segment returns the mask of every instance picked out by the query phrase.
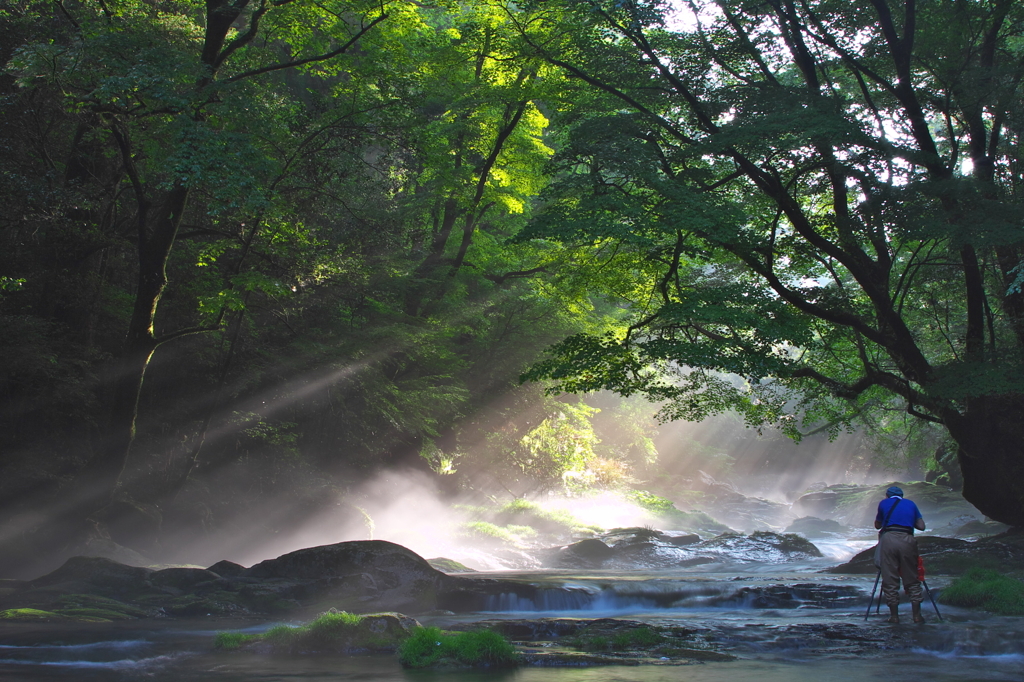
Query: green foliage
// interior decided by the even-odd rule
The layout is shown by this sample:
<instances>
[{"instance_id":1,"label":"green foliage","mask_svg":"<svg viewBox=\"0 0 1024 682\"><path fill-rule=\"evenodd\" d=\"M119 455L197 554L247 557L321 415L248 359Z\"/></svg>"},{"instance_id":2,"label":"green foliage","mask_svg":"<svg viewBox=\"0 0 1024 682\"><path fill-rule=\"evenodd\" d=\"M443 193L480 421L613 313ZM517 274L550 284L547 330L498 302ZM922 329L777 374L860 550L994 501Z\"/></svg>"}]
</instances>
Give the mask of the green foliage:
<instances>
[{"instance_id":1,"label":"green foliage","mask_svg":"<svg viewBox=\"0 0 1024 682\"><path fill-rule=\"evenodd\" d=\"M1024 582L991 569L973 567L969 569L948 587L942 590L939 599L942 603L966 607L978 607L998 614L1019 616L1024 615Z\"/></svg>"},{"instance_id":2,"label":"green foliage","mask_svg":"<svg viewBox=\"0 0 1024 682\"><path fill-rule=\"evenodd\" d=\"M633 490L626 493L626 498L641 508L647 511L664 523L669 523L676 529L720 532L729 530L727 526L717 522L705 513L700 511L681 511L669 500L644 490Z\"/></svg>"},{"instance_id":3,"label":"green foliage","mask_svg":"<svg viewBox=\"0 0 1024 682\"><path fill-rule=\"evenodd\" d=\"M518 655L512 645L499 634L488 630L461 632L446 632L434 627L416 628L411 637L404 641L399 650L399 660L404 667L417 668L456 666L515 667L518 663Z\"/></svg>"},{"instance_id":4,"label":"green foliage","mask_svg":"<svg viewBox=\"0 0 1024 682\"><path fill-rule=\"evenodd\" d=\"M928 433L911 433L899 414L949 426L980 400L1007 401L1020 414L1019 387L1024 366L1024 294L1017 285L1024 251L1020 230L1019 126L1009 123L1022 82L1003 80L1007 73L1020 74L1021 7L978 3L936 6L917 13L913 26L897 28L883 2L840 13L830 0L817 0L797 6L722 1L693 27L675 28L658 18L668 4L546 2L550 12L523 30L523 39L588 86L551 118L560 140L542 211L518 237L604 251L603 266L620 274L598 280L608 298L628 312L616 328L579 333L558 344L524 378L553 381L555 390L580 393L605 389L662 403L662 418L694 420L735 409L752 428L772 424L795 438L813 429L835 436L868 420L887 448L918 456L935 442ZM913 54L902 56L890 37L900 30L912 31ZM987 161L965 164L961 149L985 149ZM1006 462L1019 461L1019 438L1004 444ZM901 69L904 58L918 65L912 87ZM1021 505L1016 488L998 506L1005 511ZM975 431L950 429L967 451Z\"/></svg>"}]
</instances>

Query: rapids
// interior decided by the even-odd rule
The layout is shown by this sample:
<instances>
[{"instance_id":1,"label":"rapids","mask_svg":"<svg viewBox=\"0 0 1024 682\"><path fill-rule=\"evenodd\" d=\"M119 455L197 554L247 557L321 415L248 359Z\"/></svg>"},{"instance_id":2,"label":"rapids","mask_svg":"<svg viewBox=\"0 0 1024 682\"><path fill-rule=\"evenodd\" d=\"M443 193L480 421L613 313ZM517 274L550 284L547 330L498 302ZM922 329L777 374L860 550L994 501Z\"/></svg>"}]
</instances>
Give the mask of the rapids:
<instances>
[{"instance_id":1,"label":"rapids","mask_svg":"<svg viewBox=\"0 0 1024 682\"><path fill-rule=\"evenodd\" d=\"M496 596L483 612L419 616L421 623L456 629L480 620L557 618L623 618L690 629L710 647L737 656L737 661L674 665L555 668L526 667L511 671L404 671L393 656L335 657L276 657L213 650L214 633L224 630L259 631L276 623L214 619L134 621L88 625L76 624L0 625L0 679L6 681L177 681L388 682L432 680L534 682L744 682L799 682L834 678L846 681L926 678L930 682L1022 680L1024 667L1024 619L996 617L973 611L940 606L944 620L940 623L929 603L926 625L886 625L873 609L867 624L863 619L873 577L783 571L791 567L745 566L742 573L676 572L574 574L564 571L504 572L493 576L540 586L532 600L511 594ZM935 591L944 583L936 578Z\"/></svg>"}]
</instances>

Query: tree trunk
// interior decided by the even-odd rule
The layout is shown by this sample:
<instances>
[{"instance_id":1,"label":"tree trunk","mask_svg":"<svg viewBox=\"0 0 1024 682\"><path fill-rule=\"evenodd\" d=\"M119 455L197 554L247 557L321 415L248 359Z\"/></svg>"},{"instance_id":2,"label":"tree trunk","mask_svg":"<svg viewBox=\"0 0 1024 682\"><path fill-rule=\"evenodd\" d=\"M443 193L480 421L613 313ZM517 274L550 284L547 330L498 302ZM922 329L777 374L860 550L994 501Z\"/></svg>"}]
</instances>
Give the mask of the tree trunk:
<instances>
[{"instance_id":1,"label":"tree trunk","mask_svg":"<svg viewBox=\"0 0 1024 682\"><path fill-rule=\"evenodd\" d=\"M983 396L971 399L964 414L947 419L947 428L959 447L958 457L963 478L963 497L990 518L1013 526L1024 526L1024 394Z\"/></svg>"}]
</instances>

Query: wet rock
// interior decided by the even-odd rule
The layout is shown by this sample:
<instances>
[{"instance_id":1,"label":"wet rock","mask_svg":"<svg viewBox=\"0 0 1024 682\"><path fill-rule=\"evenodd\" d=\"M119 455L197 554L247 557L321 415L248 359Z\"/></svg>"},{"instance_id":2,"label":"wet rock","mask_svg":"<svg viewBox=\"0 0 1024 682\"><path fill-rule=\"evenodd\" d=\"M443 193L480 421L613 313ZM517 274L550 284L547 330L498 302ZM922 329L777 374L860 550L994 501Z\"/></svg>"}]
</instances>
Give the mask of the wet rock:
<instances>
[{"instance_id":1,"label":"wet rock","mask_svg":"<svg viewBox=\"0 0 1024 682\"><path fill-rule=\"evenodd\" d=\"M699 535L695 534L673 535L663 534L659 537L663 541L674 546L686 546L701 542L701 538Z\"/></svg>"},{"instance_id":2,"label":"wet rock","mask_svg":"<svg viewBox=\"0 0 1024 682\"><path fill-rule=\"evenodd\" d=\"M600 540L590 538L564 547L554 548L541 553L540 557L543 566L552 568L587 569L601 567L606 560L615 555L615 550Z\"/></svg>"},{"instance_id":3,"label":"wet rock","mask_svg":"<svg viewBox=\"0 0 1024 682\"><path fill-rule=\"evenodd\" d=\"M823 556L815 545L804 538L794 534L781 534L764 531L758 531L746 536L735 534L724 534L700 544L701 553L725 556L734 561L759 561L777 563L791 559Z\"/></svg>"},{"instance_id":4,"label":"wet rock","mask_svg":"<svg viewBox=\"0 0 1024 682\"><path fill-rule=\"evenodd\" d=\"M1011 528L1005 524L990 521L986 522L978 520L972 520L961 525L954 531L954 535L958 537L973 537L1003 534Z\"/></svg>"},{"instance_id":5,"label":"wet rock","mask_svg":"<svg viewBox=\"0 0 1024 682\"><path fill-rule=\"evenodd\" d=\"M122 592L147 588L147 578L153 573L152 569L125 565L109 559L98 557L77 556L69 558L61 567L46 575L28 582L29 588L40 588L65 583L85 583L106 591Z\"/></svg>"},{"instance_id":6,"label":"wet rock","mask_svg":"<svg viewBox=\"0 0 1024 682\"><path fill-rule=\"evenodd\" d=\"M565 618L540 618L534 619L500 620L486 620L469 623L456 623L449 628L456 631L474 630L482 628L492 630L509 639L529 642L548 641L576 634L589 623L589 620Z\"/></svg>"},{"instance_id":7,"label":"wet rock","mask_svg":"<svg viewBox=\"0 0 1024 682\"><path fill-rule=\"evenodd\" d=\"M509 580L459 577L446 585L445 589L438 594L438 607L458 613L478 611L547 611L574 610L587 607L593 600L593 594L580 587L542 586L536 584Z\"/></svg>"},{"instance_id":8,"label":"wet rock","mask_svg":"<svg viewBox=\"0 0 1024 682\"><path fill-rule=\"evenodd\" d=\"M878 504L885 496L885 491L890 483L873 486L833 485L825 490L804 495L793 506L795 511L823 518L830 518L846 525L859 528L870 528L873 524ZM938 528L963 515L981 517L981 513L964 499L960 493L926 482L899 483L907 498L913 500L920 509L929 528Z\"/></svg>"},{"instance_id":9,"label":"wet rock","mask_svg":"<svg viewBox=\"0 0 1024 682\"><path fill-rule=\"evenodd\" d=\"M829 519L822 519L811 516L795 519L785 530L786 533L796 533L809 538L820 537L828 537L833 534L845 533L849 532L849 529L836 521Z\"/></svg>"},{"instance_id":10,"label":"wet rock","mask_svg":"<svg viewBox=\"0 0 1024 682\"><path fill-rule=\"evenodd\" d=\"M187 590L200 584L216 580L220 577L217 573L205 569L189 568L169 568L155 571L149 576L150 583L157 587L165 587L180 590Z\"/></svg>"},{"instance_id":11,"label":"wet rock","mask_svg":"<svg viewBox=\"0 0 1024 682\"><path fill-rule=\"evenodd\" d=\"M377 589L375 596L378 607L419 612L436 608L437 591L451 578L430 566L428 562L407 548L383 540L346 542L298 550L274 559L264 561L248 569L244 575L248 577L303 582L310 588L297 599L316 599L318 594L325 598L329 596L331 588L345 584L344 580L350 576L371 575Z\"/></svg>"},{"instance_id":12,"label":"wet rock","mask_svg":"<svg viewBox=\"0 0 1024 682\"><path fill-rule=\"evenodd\" d=\"M768 609L824 608L838 608L853 607L864 601L864 594L858 587L851 585L826 585L814 583L801 583L792 585L746 586L731 594L710 599L708 603L718 606L731 606L745 608Z\"/></svg>"},{"instance_id":13,"label":"wet rock","mask_svg":"<svg viewBox=\"0 0 1024 682\"><path fill-rule=\"evenodd\" d=\"M226 560L222 560L209 567L208 570L222 577L233 577L242 575L246 570L246 568L238 564Z\"/></svg>"},{"instance_id":14,"label":"wet rock","mask_svg":"<svg viewBox=\"0 0 1024 682\"><path fill-rule=\"evenodd\" d=\"M582 558L600 561L606 559L614 554L614 550L599 539L586 539L566 547L565 550Z\"/></svg>"},{"instance_id":15,"label":"wet rock","mask_svg":"<svg viewBox=\"0 0 1024 682\"><path fill-rule=\"evenodd\" d=\"M932 536L921 536L917 537L919 553L924 558L927 574L957 575L969 568L978 564L997 567L1001 570L1018 570L1024 563L1024 531L1013 529L1003 534L981 538L973 542L961 539ZM874 548L870 547L856 555L848 562L827 570L833 573L864 574L875 574L877 570L873 563Z\"/></svg>"},{"instance_id":16,"label":"wet rock","mask_svg":"<svg viewBox=\"0 0 1024 682\"><path fill-rule=\"evenodd\" d=\"M470 568L459 562L454 560L442 557L432 558L427 560L431 567L448 574L455 573L470 573L477 572L476 569Z\"/></svg>"},{"instance_id":17,"label":"wet rock","mask_svg":"<svg viewBox=\"0 0 1024 682\"><path fill-rule=\"evenodd\" d=\"M792 505L795 512L819 516L827 516L832 514L836 509L839 503L840 497L836 490L822 490L807 493L799 497Z\"/></svg>"},{"instance_id":18,"label":"wet rock","mask_svg":"<svg viewBox=\"0 0 1024 682\"><path fill-rule=\"evenodd\" d=\"M442 574L430 566L424 559L410 550L397 544L379 540L345 542L302 549L257 564L246 570L245 575L258 578L316 579L342 576L372 570L383 577L382 584L387 588L397 587L403 580L434 579Z\"/></svg>"}]
</instances>

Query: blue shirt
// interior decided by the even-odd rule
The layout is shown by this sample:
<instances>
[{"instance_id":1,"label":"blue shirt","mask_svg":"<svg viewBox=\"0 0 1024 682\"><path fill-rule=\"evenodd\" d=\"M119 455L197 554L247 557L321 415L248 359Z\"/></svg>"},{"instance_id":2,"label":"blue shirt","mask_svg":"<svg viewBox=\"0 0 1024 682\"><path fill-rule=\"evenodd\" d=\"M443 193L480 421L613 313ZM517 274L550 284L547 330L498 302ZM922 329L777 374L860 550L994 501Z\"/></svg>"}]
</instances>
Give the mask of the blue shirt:
<instances>
[{"instance_id":1,"label":"blue shirt","mask_svg":"<svg viewBox=\"0 0 1024 682\"><path fill-rule=\"evenodd\" d=\"M917 506L913 501L893 496L879 503L875 521L880 524L882 523L892 506L896 504L896 500L901 500L898 505L889 518L886 526L898 525L913 529L917 519L923 518Z\"/></svg>"}]
</instances>

